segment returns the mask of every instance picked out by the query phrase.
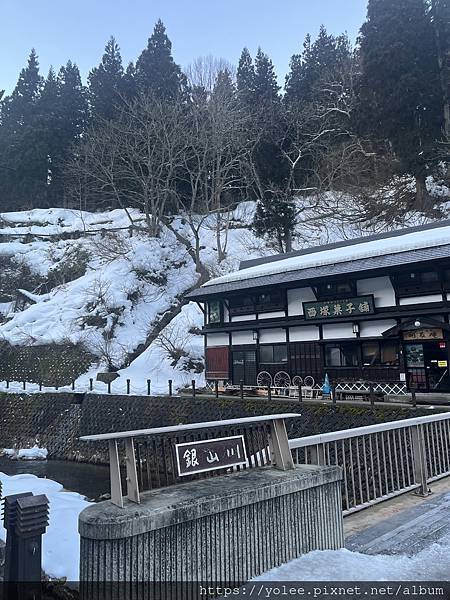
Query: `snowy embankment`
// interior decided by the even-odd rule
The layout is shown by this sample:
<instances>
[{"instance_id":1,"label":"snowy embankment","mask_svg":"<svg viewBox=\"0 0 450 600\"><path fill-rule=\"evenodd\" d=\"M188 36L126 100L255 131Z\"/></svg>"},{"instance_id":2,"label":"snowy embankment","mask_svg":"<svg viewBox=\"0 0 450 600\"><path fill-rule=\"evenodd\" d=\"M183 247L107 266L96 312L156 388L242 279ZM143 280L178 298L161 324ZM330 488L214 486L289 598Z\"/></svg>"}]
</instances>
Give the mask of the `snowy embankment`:
<instances>
[{"instance_id":1,"label":"snowy embankment","mask_svg":"<svg viewBox=\"0 0 450 600\"><path fill-rule=\"evenodd\" d=\"M43 539L42 568L49 577L57 579L65 578L69 581L77 581L79 577L79 552L78 517L81 511L90 504L84 497L77 493L63 491L63 486L57 482L27 474L9 476L0 472L0 480L3 488L2 493L3 497L23 492L31 492L36 495L45 494L49 501L49 525ZM6 540L6 531L0 522L0 539Z\"/></svg>"},{"instance_id":2,"label":"snowy embankment","mask_svg":"<svg viewBox=\"0 0 450 600\"><path fill-rule=\"evenodd\" d=\"M96 373L118 367L120 377L112 385L112 393L126 393L126 379L131 379L131 393L147 393L147 379L151 380L152 393L167 392L167 380L172 378L174 389L189 385L194 378L199 386L205 382L201 368L203 357L203 339L199 332L204 317L196 304L185 305L156 336L151 333L188 290L196 285L199 275L191 256L170 230L163 228L160 237L153 238L139 231L129 234L130 221L124 211L118 210L97 214L59 209L0 214L0 260L12 260L12 269L25 266L38 281L37 288L24 290L27 282L16 287L26 303L14 309L14 302L4 302L0 305L3 321L0 325L0 339L16 346L38 346L48 344L81 343L94 357L91 367L75 381L77 391L88 390L91 377L94 381L94 392L101 393L108 391L104 383L96 382ZM237 267L241 256L251 254L250 248L261 245L246 229L235 228L228 231L228 253L226 259L218 264L213 223L205 221L201 227L202 261L212 275L225 273ZM249 221L246 211L253 211L253 203L235 210L232 216L242 224ZM187 236L191 234L182 218L173 220L173 228ZM149 346L127 366L127 357L143 344ZM11 381L9 391L23 392L22 383ZM138 226L144 217L134 209L130 213ZM26 392L39 392L38 385L27 384Z\"/></svg>"}]
</instances>

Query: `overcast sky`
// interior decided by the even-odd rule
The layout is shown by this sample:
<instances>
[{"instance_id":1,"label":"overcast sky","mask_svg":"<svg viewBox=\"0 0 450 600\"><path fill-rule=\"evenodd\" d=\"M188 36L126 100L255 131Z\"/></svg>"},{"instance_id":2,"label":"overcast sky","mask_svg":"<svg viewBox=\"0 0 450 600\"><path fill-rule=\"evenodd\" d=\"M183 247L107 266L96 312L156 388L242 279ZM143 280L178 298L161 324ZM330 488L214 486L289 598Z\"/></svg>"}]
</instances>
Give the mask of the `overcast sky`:
<instances>
[{"instance_id":1,"label":"overcast sky","mask_svg":"<svg viewBox=\"0 0 450 600\"><path fill-rule=\"evenodd\" d=\"M106 42L111 35L115 36L120 46L125 64L137 57L146 44L157 18L163 19L173 46L175 60L185 68L196 56L212 54L236 63L243 47L248 46L253 55L259 45L273 60L282 84L292 54L300 50L306 33L317 34L320 24L324 24L331 33L337 34L345 31L354 40L365 17L367 0L136 0L0 0L1 19L0 24L0 89L11 91L32 47L36 47L43 75L52 64L56 69L69 59L77 63L84 79L90 69L99 62Z\"/></svg>"}]
</instances>

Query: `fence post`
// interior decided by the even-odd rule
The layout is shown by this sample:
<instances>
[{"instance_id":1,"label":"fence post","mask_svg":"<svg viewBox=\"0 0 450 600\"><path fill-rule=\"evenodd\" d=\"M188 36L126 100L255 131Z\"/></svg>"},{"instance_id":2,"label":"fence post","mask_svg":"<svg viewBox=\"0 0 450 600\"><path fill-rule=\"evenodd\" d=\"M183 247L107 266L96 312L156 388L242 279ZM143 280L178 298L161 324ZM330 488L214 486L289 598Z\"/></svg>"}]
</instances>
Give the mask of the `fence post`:
<instances>
[{"instance_id":1,"label":"fence post","mask_svg":"<svg viewBox=\"0 0 450 600\"><path fill-rule=\"evenodd\" d=\"M71 388L74 392L75 388L75 382L76 381L72 380L71 387Z\"/></svg>"},{"instance_id":2,"label":"fence post","mask_svg":"<svg viewBox=\"0 0 450 600\"><path fill-rule=\"evenodd\" d=\"M42 382L39 382L39 391L42 391Z\"/></svg>"},{"instance_id":3,"label":"fence post","mask_svg":"<svg viewBox=\"0 0 450 600\"><path fill-rule=\"evenodd\" d=\"M218 380L215 380L214 383L215 394L215 398L218 398L219 397L218 384Z\"/></svg>"},{"instance_id":4,"label":"fence post","mask_svg":"<svg viewBox=\"0 0 450 600\"><path fill-rule=\"evenodd\" d=\"M243 387L244 383L242 379L240 381L240 398L243 399L244 397L244 391Z\"/></svg>"},{"instance_id":5,"label":"fence post","mask_svg":"<svg viewBox=\"0 0 450 600\"><path fill-rule=\"evenodd\" d=\"M192 390L192 395L195 400L196 394L196 385L195 380L191 380Z\"/></svg>"},{"instance_id":6,"label":"fence post","mask_svg":"<svg viewBox=\"0 0 450 600\"><path fill-rule=\"evenodd\" d=\"M130 392L130 379L126 379L126 385L127 393L129 396Z\"/></svg>"},{"instance_id":7,"label":"fence post","mask_svg":"<svg viewBox=\"0 0 450 600\"><path fill-rule=\"evenodd\" d=\"M108 394L111 394L111 381L108 381L107 384Z\"/></svg>"},{"instance_id":8,"label":"fence post","mask_svg":"<svg viewBox=\"0 0 450 600\"><path fill-rule=\"evenodd\" d=\"M90 378L89 380L90 384L89 385L91 386L89 387L90 391L93 391L93 378Z\"/></svg>"},{"instance_id":9,"label":"fence post","mask_svg":"<svg viewBox=\"0 0 450 600\"><path fill-rule=\"evenodd\" d=\"M336 390L336 386L334 383L331 387L331 399L333 404L336 404L337 402Z\"/></svg>"},{"instance_id":10,"label":"fence post","mask_svg":"<svg viewBox=\"0 0 450 600\"><path fill-rule=\"evenodd\" d=\"M149 379L147 379L147 395L150 396L151 394L151 380Z\"/></svg>"},{"instance_id":11,"label":"fence post","mask_svg":"<svg viewBox=\"0 0 450 600\"><path fill-rule=\"evenodd\" d=\"M426 496L430 493L427 482L428 476L424 430L424 425L413 425L411 428L411 438L413 454L414 478L416 484L420 485L415 493L421 496Z\"/></svg>"},{"instance_id":12,"label":"fence post","mask_svg":"<svg viewBox=\"0 0 450 600\"><path fill-rule=\"evenodd\" d=\"M299 382L298 386L299 402L300 403L302 403L302 386Z\"/></svg>"},{"instance_id":13,"label":"fence post","mask_svg":"<svg viewBox=\"0 0 450 600\"><path fill-rule=\"evenodd\" d=\"M172 380L170 379L168 380L169 396L172 396Z\"/></svg>"},{"instance_id":14,"label":"fence post","mask_svg":"<svg viewBox=\"0 0 450 600\"><path fill-rule=\"evenodd\" d=\"M374 406L375 402L375 397L373 383L371 382L369 382L369 392L370 402L371 406Z\"/></svg>"},{"instance_id":15,"label":"fence post","mask_svg":"<svg viewBox=\"0 0 450 600\"><path fill-rule=\"evenodd\" d=\"M6 380L6 388L9 389L9 380Z\"/></svg>"},{"instance_id":16,"label":"fence post","mask_svg":"<svg viewBox=\"0 0 450 600\"><path fill-rule=\"evenodd\" d=\"M23 390L26 390L26 381L23 381Z\"/></svg>"},{"instance_id":17,"label":"fence post","mask_svg":"<svg viewBox=\"0 0 450 600\"><path fill-rule=\"evenodd\" d=\"M268 401L271 401L272 399L272 393L271 384L269 383L267 387L268 389Z\"/></svg>"}]
</instances>

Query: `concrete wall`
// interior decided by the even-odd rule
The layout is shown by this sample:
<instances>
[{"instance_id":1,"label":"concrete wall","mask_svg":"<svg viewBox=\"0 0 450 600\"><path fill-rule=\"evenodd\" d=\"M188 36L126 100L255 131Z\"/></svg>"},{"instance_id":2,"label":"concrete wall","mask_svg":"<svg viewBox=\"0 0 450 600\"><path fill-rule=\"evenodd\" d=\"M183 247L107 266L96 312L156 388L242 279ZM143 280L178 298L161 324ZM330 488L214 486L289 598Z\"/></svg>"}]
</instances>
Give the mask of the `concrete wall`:
<instances>
[{"instance_id":1,"label":"concrete wall","mask_svg":"<svg viewBox=\"0 0 450 600\"><path fill-rule=\"evenodd\" d=\"M128 502L122 510L108 502L96 504L84 510L79 517L79 530L81 538L80 562L81 600L95 600L103 594L102 581L129 582L151 586L151 582L173 583L201 582L207 585L222 584L237 585L312 550L337 549L344 544L341 504L341 470L337 467L297 466L293 471L280 471L270 468L256 469L178 485L142 494L140 506Z\"/></svg>"},{"instance_id":2,"label":"concrete wall","mask_svg":"<svg viewBox=\"0 0 450 600\"><path fill-rule=\"evenodd\" d=\"M440 409L419 408L403 408L339 405L335 407L318 403L299 406L297 402L255 399L210 398L125 396L88 394L82 399L73 394L55 393L51 394L0 394L0 448L20 448L31 447L36 443L48 449L50 458L107 464L109 459L106 444L89 444L78 441L79 436L104 432L121 431L213 420L289 412L301 412L301 419L289 419L286 423L289 438L316 434L436 413Z\"/></svg>"}]
</instances>

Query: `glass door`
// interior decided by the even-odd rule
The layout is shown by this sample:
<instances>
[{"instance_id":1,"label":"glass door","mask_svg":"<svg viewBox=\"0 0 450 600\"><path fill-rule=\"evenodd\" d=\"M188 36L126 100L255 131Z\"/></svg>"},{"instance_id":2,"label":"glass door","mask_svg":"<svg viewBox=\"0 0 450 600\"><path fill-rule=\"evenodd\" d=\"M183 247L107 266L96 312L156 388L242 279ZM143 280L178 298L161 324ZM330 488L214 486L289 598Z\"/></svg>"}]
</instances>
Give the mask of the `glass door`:
<instances>
[{"instance_id":1,"label":"glass door","mask_svg":"<svg viewBox=\"0 0 450 600\"><path fill-rule=\"evenodd\" d=\"M409 384L414 384L417 390L427 390L427 381L425 365L424 351L424 347L422 343L414 343L412 344L405 344L405 358Z\"/></svg>"},{"instance_id":2,"label":"glass door","mask_svg":"<svg viewBox=\"0 0 450 600\"><path fill-rule=\"evenodd\" d=\"M256 385L256 350L246 350L244 351L234 351L232 354L232 374L233 384L238 385L242 379L245 385Z\"/></svg>"}]
</instances>

